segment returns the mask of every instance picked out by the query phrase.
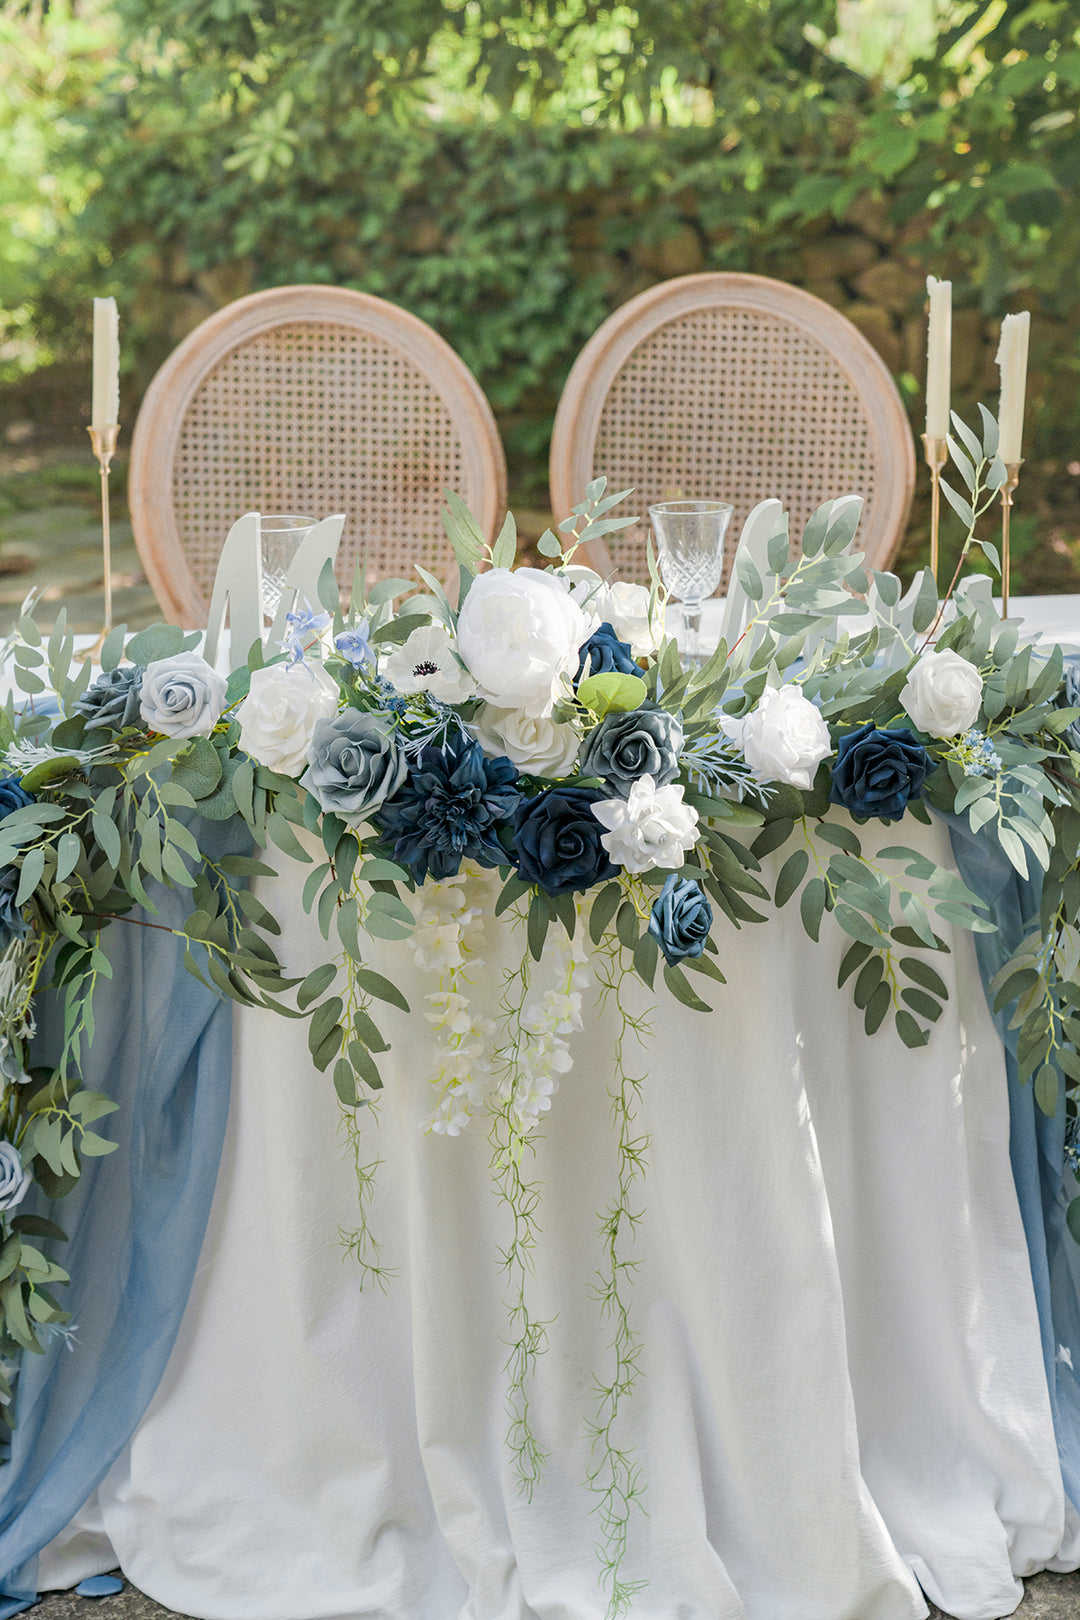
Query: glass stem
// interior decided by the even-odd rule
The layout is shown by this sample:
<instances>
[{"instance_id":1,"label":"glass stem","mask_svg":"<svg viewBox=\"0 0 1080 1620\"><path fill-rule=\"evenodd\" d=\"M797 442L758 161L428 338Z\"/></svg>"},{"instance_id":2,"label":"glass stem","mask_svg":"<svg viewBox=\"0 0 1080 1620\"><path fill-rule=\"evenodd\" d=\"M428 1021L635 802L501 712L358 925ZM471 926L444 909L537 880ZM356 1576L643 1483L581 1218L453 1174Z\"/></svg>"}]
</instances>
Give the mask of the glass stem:
<instances>
[{"instance_id":1,"label":"glass stem","mask_svg":"<svg viewBox=\"0 0 1080 1620\"><path fill-rule=\"evenodd\" d=\"M683 611L686 634L686 654L689 659L698 658L700 647L701 601L693 603L683 602Z\"/></svg>"}]
</instances>

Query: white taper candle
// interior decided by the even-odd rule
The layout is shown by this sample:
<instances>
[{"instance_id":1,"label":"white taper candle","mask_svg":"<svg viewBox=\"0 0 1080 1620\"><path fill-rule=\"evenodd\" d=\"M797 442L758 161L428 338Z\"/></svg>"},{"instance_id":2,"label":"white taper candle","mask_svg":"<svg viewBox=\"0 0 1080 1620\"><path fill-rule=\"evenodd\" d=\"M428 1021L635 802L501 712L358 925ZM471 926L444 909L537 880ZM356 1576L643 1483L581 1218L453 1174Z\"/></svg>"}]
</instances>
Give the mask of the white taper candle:
<instances>
[{"instance_id":1,"label":"white taper candle","mask_svg":"<svg viewBox=\"0 0 1080 1620\"><path fill-rule=\"evenodd\" d=\"M99 430L119 421L119 358L118 313L115 298L94 298L93 355L93 376L91 426Z\"/></svg>"},{"instance_id":2,"label":"white taper candle","mask_svg":"<svg viewBox=\"0 0 1080 1620\"><path fill-rule=\"evenodd\" d=\"M926 436L943 440L949 433L951 359L951 283L928 275L929 314L928 355L926 395Z\"/></svg>"},{"instance_id":3,"label":"white taper candle","mask_svg":"<svg viewBox=\"0 0 1080 1620\"><path fill-rule=\"evenodd\" d=\"M1004 316L996 361L1001 373L999 413L999 455L1006 464L1016 464L1022 460L1022 444L1030 318L1029 312Z\"/></svg>"}]
</instances>

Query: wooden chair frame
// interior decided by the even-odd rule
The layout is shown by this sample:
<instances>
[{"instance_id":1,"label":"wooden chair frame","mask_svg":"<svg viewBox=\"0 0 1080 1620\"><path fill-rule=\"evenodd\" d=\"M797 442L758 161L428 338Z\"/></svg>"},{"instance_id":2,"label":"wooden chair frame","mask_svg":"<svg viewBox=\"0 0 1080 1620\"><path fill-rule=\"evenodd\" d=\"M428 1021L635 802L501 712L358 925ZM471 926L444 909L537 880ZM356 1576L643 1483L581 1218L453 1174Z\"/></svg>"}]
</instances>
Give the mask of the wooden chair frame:
<instances>
[{"instance_id":1,"label":"wooden chair frame","mask_svg":"<svg viewBox=\"0 0 1080 1620\"><path fill-rule=\"evenodd\" d=\"M611 469L593 463L603 409L614 381L635 351L664 326L701 311L729 307L754 312L797 328L823 349L848 379L865 407L879 483L865 511L860 542L871 566L886 567L902 537L914 489L916 465L911 428L896 386L878 353L846 317L807 292L759 275L705 272L664 282L633 298L606 321L584 347L571 370L557 409L550 459L551 500L556 519L562 519L583 496L588 480ZM602 541L583 546L577 557L607 577L612 571L612 558ZM731 499L723 488L684 490L685 495ZM769 487L766 470L755 499L782 493Z\"/></svg>"},{"instance_id":2,"label":"wooden chair frame","mask_svg":"<svg viewBox=\"0 0 1080 1620\"><path fill-rule=\"evenodd\" d=\"M388 345L424 374L447 410L461 447L463 474L458 492L474 512L486 537L492 538L506 506L506 469L502 445L490 406L472 374L451 347L423 321L387 301L360 292L321 285L298 285L258 292L234 302L208 318L185 339L157 373L143 401L133 437L129 476L129 501L136 542L148 578L167 617L188 628L205 626L209 602L187 560L174 509L174 476L182 424L192 400L212 369L239 346L270 329L297 322L352 327ZM241 514L233 512L222 517L221 540L223 544L231 521ZM407 562L405 538L401 563Z\"/></svg>"}]
</instances>

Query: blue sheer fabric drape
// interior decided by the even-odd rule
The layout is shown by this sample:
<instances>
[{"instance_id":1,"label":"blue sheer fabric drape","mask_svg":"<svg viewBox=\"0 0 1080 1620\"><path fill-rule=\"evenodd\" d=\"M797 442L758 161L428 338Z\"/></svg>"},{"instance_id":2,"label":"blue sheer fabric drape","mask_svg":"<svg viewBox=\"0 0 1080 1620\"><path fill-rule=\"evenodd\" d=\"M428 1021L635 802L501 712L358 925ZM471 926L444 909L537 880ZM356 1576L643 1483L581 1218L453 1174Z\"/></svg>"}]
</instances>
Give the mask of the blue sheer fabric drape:
<instances>
[{"instance_id":1,"label":"blue sheer fabric drape","mask_svg":"<svg viewBox=\"0 0 1080 1620\"><path fill-rule=\"evenodd\" d=\"M118 1102L119 1110L101 1122L101 1132L120 1142L116 1153L86 1162L78 1187L64 1200L26 1205L60 1223L71 1239L56 1256L72 1275L71 1286L60 1292L77 1328L74 1353L58 1335L42 1355L23 1355L17 1389L17 1417L10 1463L0 1474L0 1620L36 1601L36 1554L74 1517L129 1440L155 1392L177 1335L203 1240L219 1164L228 1110L231 1069L232 1005L198 983L183 967L181 940L138 921L181 925L191 906L183 892L157 890L158 914L113 923L102 934L115 977L100 981L95 998L96 1033L85 1067L86 1085ZM201 847L213 857L250 850L243 824L201 822L194 828ZM48 1057L56 1048L60 1008L48 993L38 1003L38 1051Z\"/></svg>"},{"instance_id":2,"label":"blue sheer fabric drape","mask_svg":"<svg viewBox=\"0 0 1080 1620\"><path fill-rule=\"evenodd\" d=\"M1036 1105L1032 1083L1019 1083L1016 1057L1018 1031L1006 1028L1006 1017L998 1012L993 1016L1005 1049L1010 1105L1010 1155L1028 1245L1040 1321L1044 1358L1065 1489L1074 1505L1080 1506L1080 1297L1080 1248L1064 1225L1068 1200L1080 1189L1064 1164L1065 1116L1062 1102L1052 1120ZM947 817L953 852L961 877L988 905L998 932L974 935L980 974L992 1009L990 982L1015 951L1038 912L1042 877L1029 855L1029 877L1022 879L996 844L972 834L964 818Z\"/></svg>"}]
</instances>

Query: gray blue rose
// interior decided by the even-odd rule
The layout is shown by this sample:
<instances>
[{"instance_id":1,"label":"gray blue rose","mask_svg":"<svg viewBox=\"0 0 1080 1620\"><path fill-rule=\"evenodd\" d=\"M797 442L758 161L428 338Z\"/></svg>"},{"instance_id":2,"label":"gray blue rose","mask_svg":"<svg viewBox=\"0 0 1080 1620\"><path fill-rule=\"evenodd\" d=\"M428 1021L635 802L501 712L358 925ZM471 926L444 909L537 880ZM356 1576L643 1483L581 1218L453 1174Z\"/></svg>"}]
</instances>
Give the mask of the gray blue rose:
<instances>
[{"instance_id":1,"label":"gray blue rose","mask_svg":"<svg viewBox=\"0 0 1080 1620\"><path fill-rule=\"evenodd\" d=\"M139 726L141 719L140 708L143 670L140 666L129 665L102 673L73 705L73 711L86 719L86 730L103 729L118 731L127 726Z\"/></svg>"},{"instance_id":2,"label":"gray blue rose","mask_svg":"<svg viewBox=\"0 0 1080 1620\"><path fill-rule=\"evenodd\" d=\"M407 760L384 717L350 708L331 719L318 720L308 752L309 764L300 781L326 811L355 826L375 812L401 785L407 773Z\"/></svg>"},{"instance_id":3,"label":"gray blue rose","mask_svg":"<svg viewBox=\"0 0 1080 1620\"><path fill-rule=\"evenodd\" d=\"M677 774L679 753L684 738L680 717L649 703L635 710L607 714L585 740L579 756L581 774L586 777L601 777L619 795L627 797L634 782L647 773L657 787L670 783Z\"/></svg>"}]
</instances>

